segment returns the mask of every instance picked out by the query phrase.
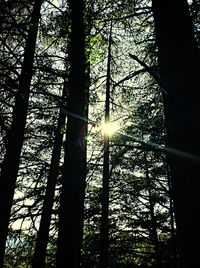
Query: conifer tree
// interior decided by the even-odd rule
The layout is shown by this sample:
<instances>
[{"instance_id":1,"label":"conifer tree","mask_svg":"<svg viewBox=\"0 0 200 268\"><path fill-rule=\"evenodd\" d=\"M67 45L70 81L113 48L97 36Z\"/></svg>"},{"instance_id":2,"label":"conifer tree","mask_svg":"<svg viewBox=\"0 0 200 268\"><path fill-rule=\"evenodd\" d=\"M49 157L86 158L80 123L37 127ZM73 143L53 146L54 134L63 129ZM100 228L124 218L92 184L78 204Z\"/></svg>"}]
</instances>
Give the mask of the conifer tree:
<instances>
[{"instance_id":1,"label":"conifer tree","mask_svg":"<svg viewBox=\"0 0 200 268\"><path fill-rule=\"evenodd\" d=\"M80 0L76 1L69 0L71 15L71 32L69 48L69 62L70 66L69 75L69 92L67 108L68 113L66 134L65 153L63 168L62 185L62 191L60 199L59 221L58 230L57 257L56 264L58 268L69 265L74 268L80 267L83 230L84 202L85 190L86 168L86 146L84 138L86 133L86 124L87 98L85 80L86 67L85 58L85 43L84 20L84 1Z\"/></svg>"},{"instance_id":2,"label":"conifer tree","mask_svg":"<svg viewBox=\"0 0 200 268\"><path fill-rule=\"evenodd\" d=\"M153 0L152 4L155 26L156 41L158 48L158 59L160 71L160 76L166 88L166 93L163 93L165 116L165 121L167 136L167 144L172 150L167 156L170 170L177 227L178 238L181 260L181 267L188 268L199 266L198 247L198 243L200 235L199 230L199 219L196 212L199 211L199 187L200 140L199 101L200 93L199 89L200 79L200 60L196 42L194 35L192 21L189 14L188 4L186 0L166 1Z\"/></svg>"},{"instance_id":3,"label":"conifer tree","mask_svg":"<svg viewBox=\"0 0 200 268\"><path fill-rule=\"evenodd\" d=\"M30 26L26 43L24 50L24 57L16 98L15 104L13 109L12 118L12 122L11 127L9 132L5 155L3 161L1 165L0 188L0 212L1 216L0 223L0 267L3 267L3 259L8 229L9 220L12 204L18 172L21 152L23 144L24 133L25 129L30 89L33 72L33 65L35 49L38 27L40 16L40 11L42 3L42 0L34 2L32 14L31 15Z\"/></svg>"}]
</instances>

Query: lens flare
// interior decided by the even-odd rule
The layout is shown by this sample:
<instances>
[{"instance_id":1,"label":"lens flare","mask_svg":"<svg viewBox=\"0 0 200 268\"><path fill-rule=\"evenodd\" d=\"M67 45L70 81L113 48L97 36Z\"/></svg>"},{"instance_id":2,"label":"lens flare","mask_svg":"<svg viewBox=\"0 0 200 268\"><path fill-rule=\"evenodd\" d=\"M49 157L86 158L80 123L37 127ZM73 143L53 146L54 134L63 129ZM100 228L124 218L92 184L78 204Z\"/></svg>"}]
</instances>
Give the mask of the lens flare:
<instances>
[{"instance_id":1,"label":"lens flare","mask_svg":"<svg viewBox=\"0 0 200 268\"><path fill-rule=\"evenodd\" d=\"M114 135L115 133L119 131L120 127L118 123L119 122L114 121L116 122L111 122L103 123L101 126L101 131L103 135L106 135L110 137Z\"/></svg>"}]
</instances>

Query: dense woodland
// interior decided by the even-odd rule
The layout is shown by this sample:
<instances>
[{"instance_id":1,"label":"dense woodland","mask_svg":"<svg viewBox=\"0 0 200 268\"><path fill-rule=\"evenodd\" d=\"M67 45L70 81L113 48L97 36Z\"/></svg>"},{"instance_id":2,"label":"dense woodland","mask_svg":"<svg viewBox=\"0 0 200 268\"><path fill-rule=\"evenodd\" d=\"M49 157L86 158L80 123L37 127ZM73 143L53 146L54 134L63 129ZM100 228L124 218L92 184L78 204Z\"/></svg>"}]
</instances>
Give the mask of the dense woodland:
<instances>
[{"instance_id":1,"label":"dense woodland","mask_svg":"<svg viewBox=\"0 0 200 268\"><path fill-rule=\"evenodd\" d=\"M200 4L198 0L127 0L121 1L101 0L0 0L0 7L0 227L0 268L68 268L189 268L200 267L199 255L200 223L199 217L200 205L199 191L200 179L200 60L199 56L200 38Z\"/></svg>"}]
</instances>

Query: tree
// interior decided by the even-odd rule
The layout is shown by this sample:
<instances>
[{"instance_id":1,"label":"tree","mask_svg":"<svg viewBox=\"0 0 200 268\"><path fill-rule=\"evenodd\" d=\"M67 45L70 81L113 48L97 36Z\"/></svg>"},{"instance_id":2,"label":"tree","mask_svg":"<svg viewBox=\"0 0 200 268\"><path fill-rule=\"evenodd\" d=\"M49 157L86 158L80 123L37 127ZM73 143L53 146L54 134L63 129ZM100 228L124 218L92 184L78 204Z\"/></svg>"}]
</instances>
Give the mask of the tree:
<instances>
[{"instance_id":1,"label":"tree","mask_svg":"<svg viewBox=\"0 0 200 268\"><path fill-rule=\"evenodd\" d=\"M63 133L62 128L64 127L66 115L65 114L62 107L66 101L67 87L67 83L65 80L63 88L63 94L61 106L60 111L58 116L58 120L57 127L55 133L54 147L53 148L51 161L49 173L44 200L41 217L39 230L37 236L36 245L33 259L32 264L32 268L44 267L45 264L46 250L49 237L49 233L50 225L52 210L54 202L55 189L58 176L59 172L59 167L61 152L63 141Z\"/></svg>"},{"instance_id":2,"label":"tree","mask_svg":"<svg viewBox=\"0 0 200 268\"><path fill-rule=\"evenodd\" d=\"M65 154L63 167L62 186L62 191L60 199L59 222L57 249L57 267L70 266L74 268L78 268L80 264L83 230L84 201L85 189L86 167L86 147L84 143L84 137L86 133L86 125L87 97L88 95L85 89L85 44L84 21L84 0L75 1L69 1L71 12L71 37L69 48L69 65L70 63L69 79L68 114L66 135Z\"/></svg>"},{"instance_id":3,"label":"tree","mask_svg":"<svg viewBox=\"0 0 200 268\"><path fill-rule=\"evenodd\" d=\"M181 260L181 267L188 268L199 266L198 247L199 239L200 235L199 230L199 219L196 214L200 210L199 203L199 178L200 174L199 169L200 144L199 135L200 135L199 106L200 64L198 50L193 31L192 22L189 13L188 5L186 0L166 1L152 0L152 4L155 27L156 40L158 48L158 57L160 76L166 88L166 94L163 93L165 116L165 121L167 136L167 146L175 150L178 150L176 155L172 153L167 155L171 176L177 228Z\"/></svg>"},{"instance_id":4,"label":"tree","mask_svg":"<svg viewBox=\"0 0 200 268\"><path fill-rule=\"evenodd\" d=\"M176 194L174 183L175 173L172 167L169 171L166 159L167 151L169 164L178 160L187 170L187 163L175 157L185 148L181 141L182 136L174 132L179 141L172 140L168 126L168 145L179 147L175 149L164 146L166 135L163 122L166 117L168 125L173 118L173 128L181 125L184 136L190 132L173 114L163 117L162 94L166 103L174 103L174 111L182 109L183 97L179 103L177 90L186 97L186 89L178 90L177 76L170 74L180 67L163 63L161 76L158 76L157 53L154 31L153 15L149 0L105 1L101 0L87 1L52 1L43 2L38 34L28 104L25 132L14 198L9 223L9 233L6 244L5 266L18 267L43 266L56 267L56 244L58 244L57 257L58 266L87 267L99 268L99 264L115 268L140 267L175 267L176 247L171 247L176 237L176 225L174 225L174 203L169 192ZM31 16L34 0L2 0L1 11L0 56L0 147L0 162L3 158L11 135L12 113L18 90L25 49L31 25ZM107 145L103 145L101 122L105 120L105 92L107 88L110 121L117 121L121 127L119 131L109 139L109 155ZM189 1L192 18L194 22L194 37L199 40L199 4L197 0ZM108 68L109 59L107 54L108 40L111 20L112 24L112 68ZM62 101L63 82L67 88L68 104ZM162 75L167 65L171 80L166 82ZM171 94L172 78L176 81L175 95ZM86 150L84 137L87 131L87 169L85 164ZM180 51L176 50L173 55L175 63L177 53L188 54L181 52L183 48L179 45ZM181 67L185 77L184 67L185 61L180 55ZM66 140L60 154L63 130ZM168 37L172 31L163 37L165 42L172 41ZM102 199L104 199L104 218L101 213ZM188 109L193 109L190 95ZM102 188L102 173L106 182ZM186 122L186 113L181 111L177 117L182 113ZM61 201L60 212L58 213L59 197ZM173 34L174 40L177 44L177 35ZM198 200L193 197L190 205ZM193 222L189 228L197 228ZM180 21L179 28L186 26ZM189 135L192 139L197 138L198 130L196 136ZM83 202L84 206L84 226L83 223ZM63 123L66 115L68 123ZM167 56L162 62L169 60ZM173 107L168 105L170 112ZM194 113L189 111L189 117ZM194 205L194 211L199 206Z\"/></svg>"},{"instance_id":5,"label":"tree","mask_svg":"<svg viewBox=\"0 0 200 268\"><path fill-rule=\"evenodd\" d=\"M33 65L38 26L40 15L40 9L42 4L42 0L40 1L36 1L34 2L29 31L26 44L24 51L24 59L21 74L19 79L19 83L18 88L15 105L13 109L12 120L12 124L9 132L8 141L5 154L4 159L1 165L0 190L0 212L1 216L0 225L0 267L3 267L3 259L8 228L10 214L18 171L19 166L25 128L27 114L29 94L30 90L31 82L33 71Z\"/></svg>"},{"instance_id":6,"label":"tree","mask_svg":"<svg viewBox=\"0 0 200 268\"><path fill-rule=\"evenodd\" d=\"M109 144L109 137L108 133L104 133L104 146L103 151L104 149L103 162L103 176L102 199L102 214L101 218L100 243L100 268L106 268L108 267L109 259L109 183L110 177ZM111 61L112 57L111 53L112 35L112 21L111 21L109 37L108 48L107 70L106 85L106 89L105 112L105 124L109 124L110 118L110 77Z\"/></svg>"}]
</instances>

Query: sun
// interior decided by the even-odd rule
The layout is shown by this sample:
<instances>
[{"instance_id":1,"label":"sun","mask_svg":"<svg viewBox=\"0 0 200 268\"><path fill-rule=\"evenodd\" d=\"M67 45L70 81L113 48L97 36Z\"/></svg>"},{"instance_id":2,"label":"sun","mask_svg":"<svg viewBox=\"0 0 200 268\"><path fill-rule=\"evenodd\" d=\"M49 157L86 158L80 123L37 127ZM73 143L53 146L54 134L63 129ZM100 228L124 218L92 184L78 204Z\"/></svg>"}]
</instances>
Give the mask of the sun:
<instances>
[{"instance_id":1,"label":"sun","mask_svg":"<svg viewBox=\"0 0 200 268\"><path fill-rule=\"evenodd\" d=\"M119 131L120 127L118 122L114 121L116 122L111 122L103 123L101 126L101 131L103 135L106 135L110 137L114 135L115 133Z\"/></svg>"}]
</instances>

